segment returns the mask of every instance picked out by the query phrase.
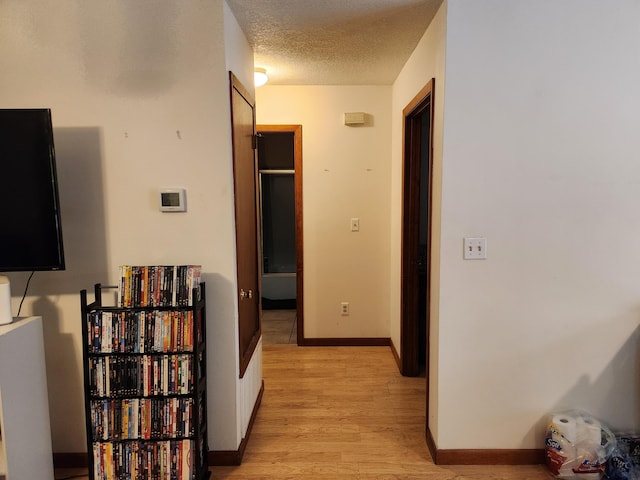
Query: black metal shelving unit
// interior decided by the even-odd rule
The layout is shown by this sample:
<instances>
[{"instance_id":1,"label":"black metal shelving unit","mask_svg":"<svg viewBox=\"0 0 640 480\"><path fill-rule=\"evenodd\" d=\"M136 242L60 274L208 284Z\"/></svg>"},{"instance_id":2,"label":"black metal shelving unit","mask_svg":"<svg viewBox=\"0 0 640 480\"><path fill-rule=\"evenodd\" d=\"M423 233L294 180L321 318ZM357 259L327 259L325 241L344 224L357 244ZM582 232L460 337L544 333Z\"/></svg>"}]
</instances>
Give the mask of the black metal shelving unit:
<instances>
[{"instance_id":1,"label":"black metal shelving unit","mask_svg":"<svg viewBox=\"0 0 640 480\"><path fill-rule=\"evenodd\" d=\"M87 290L81 291L85 410L89 479L94 480L203 480L209 478L208 464L206 373L206 309L205 282L192 291L192 303L187 306L142 306L124 307L103 305L103 294L119 287L94 284L94 302L88 303Z\"/></svg>"}]
</instances>

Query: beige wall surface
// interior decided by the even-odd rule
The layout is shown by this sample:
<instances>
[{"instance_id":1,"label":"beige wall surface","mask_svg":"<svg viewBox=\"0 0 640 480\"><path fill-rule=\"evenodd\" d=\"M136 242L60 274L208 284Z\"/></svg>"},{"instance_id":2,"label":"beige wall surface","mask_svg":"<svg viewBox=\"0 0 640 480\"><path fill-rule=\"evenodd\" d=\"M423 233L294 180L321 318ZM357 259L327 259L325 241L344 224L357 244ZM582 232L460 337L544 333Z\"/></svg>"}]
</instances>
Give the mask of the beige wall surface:
<instances>
[{"instance_id":1,"label":"beige wall surface","mask_svg":"<svg viewBox=\"0 0 640 480\"><path fill-rule=\"evenodd\" d=\"M563 408L583 408L616 429L637 430L640 426L638 362L640 287L640 264L638 206L640 202L640 136L636 135L640 119L640 51L630 45L637 45L640 4L633 0L619 0L606 5L597 0L514 2L507 0L449 0L447 5L446 82L443 158L439 334L438 410L438 448L542 448L548 413ZM462 244L465 235L488 238L488 260L463 261Z\"/></svg>"},{"instance_id":2,"label":"beige wall surface","mask_svg":"<svg viewBox=\"0 0 640 480\"><path fill-rule=\"evenodd\" d=\"M424 35L394 83L392 93L392 148L390 185L391 191L390 218L390 276L390 299L391 339L402 355L400 338L401 326L401 246L403 178L403 153L404 143L402 127L403 110L432 78L434 80L434 90L433 109L434 114L433 131L432 228L432 235L430 252L431 266L429 327L431 338L429 353L429 380L431 392L437 392L438 378L438 323L440 228L442 160L445 76L446 1L438 11ZM432 434L437 435L437 395L430 395L429 424Z\"/></svg>"},{"instance_id":3,"label":"beige wall surface","mask_svg":"<svg viewBox=\"0 0 640 480\"><path fill-rule=\"evenodd\" d=\"M41 315L43 319L54 452L81 452L86 450L83 399L80 300L79 291L96 283L115 284L120 264L202 263L207 284L209 349L209 421L218 430L214 436L210 429L210 448L236 449L243 429L236 406L243 391L237 380L237 347L235 291L235 252L228 81L224 44L224 6L222 1L126 2L104 3L73 1L52 4L46 1L7 0L0 3L0 103L4 108L51 107L53 119L67 269L63 272L36 272L20 315ZM160 213L157 194L161 187L186 187L188 212L176 214ZM28 275L11 274L14 316ZM231 48L232 55L247 55L241 44ZM231 371L231 375L217 374L220 370Z\"/></svg>"},{"instance_id":4,"label":"beige wall surface","mask_svg":"<svg viewBox=\"0 0 640 480\"><path fill-rule=\"evenodd\" d=\"M232 294L234 305L234 321L230 323L229 318L220 318L216 333L225 330L229 332L209 352L208 362L212 367L212 383L218 391L209 390L213 399L209 401L211 411L225 414L213 414L209 423L209 449L219 451L236 451L246 434L253 409L262 385L262 342L258 344L243 377L239 379L239 362L238 347L239 343L237 295ZM247 91L253 92L253 51L231 10L225 2L223 6L224 10L225 54L227 69L240 81ZM238 291L234 260L234 292ZM218 111L222 113L228 104L219 106ZM235 226L232 232L235 243ZM229 181L233 184L232 175ZM229 342L233 337L233 343Z\"/></svg>"},{"instance_id":5,"label":"beige wall surface","mask_svg":"<svg viewBox=\"0 0 640 480\"><path fill-rule=\"evenodd\" d=\"M256 89L258 124L302 124L303 139L304 305L305 322L304 329L306 338L389 337L389 219L390 87L353 86L266 86ZM363 126L344 126L344 112L364 112L368 122ZM340 316L340 302L350 302L350 316ZM360 232L350 232L350 220L354 217L360 219Z\"/></svg>"},{"instance_id":6,"label":"beige wall surface","mask_svg":"<svg viewBox=\"0 0 640 480\"><path fill-rule=\"evenodd\" d=\"M430 78L436 77L435 161L441 188L435 261L439 264L432 321L430 425L439 448L541 448L547 412L566 407L586 409L616 429L640 429L637 367L640 252L636 247L640 138L635 134L640 120L640 55L635 48L640 6L633 0L617 0L609 10L598 0L515 2L507 0L447 0L393 87L266 86L256 92L259 124L303 124L306 337L384 337L399 338L399 258L401 110ZM246 46L225 15L224 3L180 0L154 7L152 16L146 4L63 2L54 9L44 0L0 2L0 102L3 107L51 107L53 112L67 271L36 273L20 314L43 316L54 452L85 451L82 379L79 291L97 282L115 283L120 263L202 263L208 287L208 323L210 343L210 421L223 435L212 435L212 449L236 449L243 432L255 381L259 377L260 357L253 363L250 383L240 383L229 371L237 368L233 202L227 68L238 69L247 83ZM187 214L160 214L156 194L162 186L184 186L189 197ZM463 261L462 240L466 235L488 238L488 260ZM344 127L342 113L363 110L372 123L364 127ZM11 274L15 316L28 274ZM340 317L339 303L351 302L351 316ZM360 217L360 233L348 231L351 217Z\"/></svg>"}]
</instances>

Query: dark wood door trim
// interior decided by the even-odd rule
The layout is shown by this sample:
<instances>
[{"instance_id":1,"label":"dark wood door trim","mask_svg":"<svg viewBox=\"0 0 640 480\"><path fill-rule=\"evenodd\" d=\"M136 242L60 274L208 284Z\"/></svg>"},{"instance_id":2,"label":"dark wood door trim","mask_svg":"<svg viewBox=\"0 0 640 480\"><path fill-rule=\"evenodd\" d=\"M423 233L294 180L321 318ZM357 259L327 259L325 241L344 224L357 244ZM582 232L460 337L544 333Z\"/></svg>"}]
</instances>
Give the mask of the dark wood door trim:
<instances>
[{"instance_id":1,"label":"dark wood door trim","mask_svg":"<svg viewBox=\"0 0 640 480\"><path fill-rule=\"evenodd\" d=\"M404 376L416 376L419 372L418 347L417 343L418 327L418 303L420 294L426 294L427 319L430 305L428 285L431 277L431 264L429 250L426 259L427 292L418 292L418 245L420 222L420 197L421 153L427 148L428 156L428 186L427 199L428 205L427 234L427 250L431 244L431 234L433 151L433 115L434 79L431 79L403 110L403 136L404 140L403 157L403 202L402 225L401 298L401 371ZM422 144L421 133L422 119L425 114L429 116L430 125L428 145ZM429 326L427 320L426 357L426 365L428 373L429 336Z\"/></svg>"},{"instance_id":2,"label":"dark wood door trim","mask_svg":"<svg viewBox=\"0 0 640 480\"><path fill-rule=\"evenodd\" d=\"M296 299L297 345L304 345L304 266L303 243L303 200L302 189L303 179L302 142L302 125L257 125L256 132L288 132L294 134L294 172L295 195L295 224L296 246Z\"/></svg>"}]
</instances>

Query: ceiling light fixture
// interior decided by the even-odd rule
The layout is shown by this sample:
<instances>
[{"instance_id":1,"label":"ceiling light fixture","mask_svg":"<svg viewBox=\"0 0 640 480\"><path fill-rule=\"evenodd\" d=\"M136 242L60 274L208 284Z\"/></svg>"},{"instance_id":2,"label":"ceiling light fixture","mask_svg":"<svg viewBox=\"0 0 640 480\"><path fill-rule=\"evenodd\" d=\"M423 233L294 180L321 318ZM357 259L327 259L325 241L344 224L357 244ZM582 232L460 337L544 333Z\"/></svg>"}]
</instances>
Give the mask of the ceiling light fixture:
<instances>
[{"instance_id":1,"label":"ceiling light fixture","mask_svg":"<svg viewBox=\"0 0 640 480\"><path fill-rule=\"evenodd\" d=\"M268 79L268 77L266 73L266 69L257 67L254 70L254 83L255 87L259 87L262 86L267 83Z\"/></svg>"}]
</instances>

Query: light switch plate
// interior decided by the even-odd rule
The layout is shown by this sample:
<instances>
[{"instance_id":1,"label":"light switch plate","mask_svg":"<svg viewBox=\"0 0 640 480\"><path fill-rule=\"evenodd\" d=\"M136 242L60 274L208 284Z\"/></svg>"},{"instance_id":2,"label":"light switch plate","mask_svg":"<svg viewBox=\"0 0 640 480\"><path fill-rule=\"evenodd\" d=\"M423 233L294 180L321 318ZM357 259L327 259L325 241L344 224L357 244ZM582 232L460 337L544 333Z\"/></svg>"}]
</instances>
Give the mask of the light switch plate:
<instances>
[{"instance_id":1,"label":"light switch plate","mask_svg":"<svg viewBox=\"0 0 640 480\"><path fill-rule=\"evenodd\" d=\"M464 237L464 260L481 260L487 258L487 239L482 237Z\"/></svg>"}]
</instances>

